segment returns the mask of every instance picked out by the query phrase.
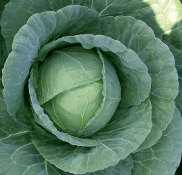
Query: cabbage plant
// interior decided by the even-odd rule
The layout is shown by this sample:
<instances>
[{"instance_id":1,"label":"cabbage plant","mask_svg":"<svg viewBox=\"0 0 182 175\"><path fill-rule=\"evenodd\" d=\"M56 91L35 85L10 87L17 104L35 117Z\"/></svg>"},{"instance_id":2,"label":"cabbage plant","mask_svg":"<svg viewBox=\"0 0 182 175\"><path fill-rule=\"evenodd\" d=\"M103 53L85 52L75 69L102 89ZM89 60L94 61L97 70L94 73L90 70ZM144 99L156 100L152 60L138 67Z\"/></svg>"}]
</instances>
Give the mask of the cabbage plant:
<instances>
[{"instance_id":1,"label":"cabbage plant","mask_svg":"<svg viewBox=\"0 0 182 175\"><path fill-rule=\"evenodd\" d=\"M181 81L182 75L181 67L182 47L182 39L181 35L182 25L182 6L180 0L166 0L162 1L144 0L27 0L1 0L0 5L0 70L0 123L0 175L31 175L35 174L46 175L70 175L74 174L95 175L174 175L180 163L182 151L182 121L181 117L182 107Z\"/></svg>"}]
</instances>

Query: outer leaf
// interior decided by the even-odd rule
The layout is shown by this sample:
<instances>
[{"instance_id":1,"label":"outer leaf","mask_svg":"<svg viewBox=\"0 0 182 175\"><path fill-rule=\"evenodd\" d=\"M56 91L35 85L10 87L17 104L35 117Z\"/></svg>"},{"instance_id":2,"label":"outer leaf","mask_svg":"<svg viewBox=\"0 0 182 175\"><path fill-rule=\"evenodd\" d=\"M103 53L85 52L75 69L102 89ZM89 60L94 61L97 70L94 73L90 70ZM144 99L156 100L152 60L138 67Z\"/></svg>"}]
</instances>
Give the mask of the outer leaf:
<instances>
[{"instance_id":1,"label":"outer leaf","mask_svg":"<svg viewBox=\"0 0 182 175\"><path fill-rule=\"evenodd\" d=\"M111 166L103 170L98 171L90 173L86 173L85 175L122 175L120 174L125 175L131 175L131 170L132 170L134 166L133 164L133 160L131 155L130 155L125 159L120 161L117 165L113 166ZM55 166L48 163L47 169L48 167L48 173L51 175L74 175L71 173L65 172L55 167Z\"/></svg>"},{"instance_id":2,"label":"outer leaf","mask_svg":"<svg viewBox=\"0 0 182 175\"><path fill-rule=\"evenodd\" d=\"M11 1L6 7L4 12L3 12L1 24L2 28L2 33L4 37L6 40L6 44L9 52L11 51L12 47L13 39L15 35L24 24L26 24L27 20L34 14L36 13L40 13L46 11L56 11L68 5L71 5L71 0L50 0L52 1L46 0L37 0L33 1L29 0L11 0ZM21 19L20 17L21 15Z\"/></svg>"},{"instance_id":3,"label":"outer leaf","mask_svg":"<svg viewBox=\"0 0 182 175\"><path fill-rule=\"evenodd\" d=\"M129 156L125 159L120 161L117 165L109 167L103 170L94 172L92 173L87 173L84 175L131 175L131 170L132 170L134 166L133 165L133 160L131 155Z\"/></svg>"},{"instance_id":4,"label":"outer leaf","mask_svg":"<svg viewBox=\"0 0 182 175\"><path fill-rule=\"evenodd\" d=\"M59 169L53 165L47 162L47 169L48 175L74 175L74 174L66 172L63 171Z\"/></svg>"},{"instance_id":5,"label":"outer leaf","mask_svg":"<svg viewBox=\"0 0 182 175\"><path fill-rule=\"evenodd\" d=\"M170 16L173 16L180 11L179 4L179 0L174 0L170 1L168 0L164 0L166 1L161 3L158 1L148 0L144 2L141 0L134 0L136 1L126 0L122 1L118 0L108 0L110 1L104 0L100 1L100 0L91 1L83 0L53 0L50 1L46 0L34 0L33 2L29 0L12 0L5 9L2 20L3 31L3 35L7 40L8 49L11 50L12 41L14 36L23 25L25 24L29 17L36 13L40 13L46 11L56 11L61 8L71 4L78 5L86 6L99 12L101 17L108 16L114 16L118 15L133 16L136 18L140 18L153 28L156 32L157 36L161 36L163 32L158 26L155 20L157 17L157 22L162 25L166 32L170 28L168 27L174 26L175 22L174 18L170 18ZM22 14L22 19L18 18L19 14ZM165 20L170 19L172 20Z\"/></svg>"},{"instance_id":6,"label":"outer leaf","mask_svg":"<svg viewBox=\"0 0 182 175\"><path fill-rule=\"evenodd\" d=\"M182 55L182 50L181 46L182 40L181 36L182 26L182 5L179 0L168 0L160 1L148 0L144 2L135 0L135 5L130 2L126 3L129 7L129 11L127 8L122 8L122 15L128 16L132 16L145 22L152 28L156 36L159 38L168 45L170 49L175 57L175 64L178 71L179 77L182 78L182 69L181 67L182 63L181 59ZM179 80L180 84L180 87L179 94L176 101L177 106L182 112L181 103L181 99L182 93L181 89L182 83L181 85L181 80ZM112 15L111 10L110 10L109 14ZM115 7L111 7L112 9Z\"/></svg>"},{"instance_id":7,"label":"outer leaf","mask_svg":"<svg viewBox=\"0 0 182 175\"><path fill-rule=\"evenodd\" d=\"M134 164L135 167L132 172L133 175L144 175L142 174L149 175L159 175L157 174L164 175L172 175L175 173L176 169L179 165L181 157L182 149L182 129L181 124L182 126L182 121L180 113L176 107L175 112L172 121L167 128L163 133L163 135L157 143L153 146L147 149L141 151L137 153L133 154Z\"/></svg>"},{"instance_id":8,"label":"outer leaf","mask_svg":"<svg viewBox=\"0 0 182 175\"><path fill-rule=\"evenodd\" d=\"M46 171L43 157L38 153L34 146L31 142L30 138L29 127L25 124L20 122L9 116L6 110L6 106L4 102L4 100L2 96L2 88L0 91L0 109L1 107L0 114L0 161L0 174L5 175L23 174L26 175L34 174L45 175L47 174Z\"/></svg>"},{"instance_id":9,"label":"outer leaf","mask_svg":"<svg viewBox=\"0 0 182 175\"><path fill-rule=\"evenodd\" d=\"M74 146L60 140L56 137L45 130L33 121L32 122L31 133L34 144L43 157L47 160L52 164L64 171L77 174L83 174L87 172L91 172L104 169L110 166L116 165L120 160L124 159L132 152L138 148L138 147L144 140L150 131L151 127L151 105L148 99L140 105L136 106L123 110L118 111L117 115L118 115L117 119L98 132L94 136L93 134L93 139L100 138L100 144L95 147L80 147Z\"/></svg>"},{"instance_id":10,"label":"outer leaf","mask_svg":"<svg viewBox=\"0 0 182 175\"><path fill-rule=\"evenodd\" d=\"M168 45L170 49L175 57L175 63L180 79L182 78L182 69L181 67L182 63L181 59L182 55L182 50L181 46L182 40L181 36L182 26L182 5L179 0L168 0L160 1L149 0L145 1L146 5L138 7L138 9L131 12L126 13L123 15L128 15L133 16L138 19L140 19L148 24L153 30L156 36L159 38ZM179 94L176 100L176 104L178 108L182 111L181 102L182 91L181 89L182 83L181 85L181 80L179 80L180 84L180 87Z\"/></svg>"},{"instance_id":11,"label":"outer leaf","mask_svg":"<svg viewBox=\"0 0 182 175\"><path fill-rule=\"evenodd\" d=\"M12 46L13 51L9 55L3 70L3 74L4 95L8 110L10 115L14 115L20 112L20 110L24 109L26 104L24 100L24 87L27 81L27 76L28 76L31 65L36 57L38 53L39 48L48 42L48 40L52 40L66 33L66 31L68 35L70 31L72 33L86 32L88 25L93 22L98 20L98 13L93 10L89 10L88 8L79 6L68 6L56 12L45 12L41 14L35 14L28 20L27 24L22 27L14 38L14 42Z\"/></svg>"},{"instance_id":12,"label":"outer leaf","mask_svg":"<svg viewBox=\"0 0 182 175\"><path fill-rule=\"evenodd\" d=\"M39 13L45 11L56 11L61 8L72 4L77 5L79 4L97 10L100 14L101 17L122 15L129 16L133 16L136 18L146 22L154 30L157 37L161 38L163 33L170 30L181 18L180 12L181 10L181 5L179 0L166 0L161 3L160 1L148 0L144 2L141 0L134 0L136 1L126 0L122 1L118 0L108 0L110 1L104 0L100 1L100 0L91 1L83 0L67 0L69 1L61 0L56 0L52 1L44 0L38 1L40 0L34 0L33 2L29 0L21 0L23 1L17 0L18 1L12 0L8 5L5 10L2 20L3 32L4 37L8 40L7 43L9 49L11 50L12 41L14 36L23 25L25 24L29 17L36 13ZM22 16L21 21L18 17L20 13Z\"/></svg>"},{"instance_id":13,"label":"outer leaf","mask_svg":"<svg viewBox=\"0 0 182 175\"><path fill-rule=\"evenodd\" d=\"M109 16L113 16L122 15L128 12L136 11L140 8L144 7L145 3L141 0L134 0L136 1L128 0L96 0L92 1L86 0L73 0L73 4L78 4L92 8L98 11L101 17Z\"/></svg>"},{"instance_id":14,"label":"outer leaf","mask_svg":"<svg viewBox=\"0 0 182 175\"><path fill-rule=\"evenodd\" d=\"M174 58L168 47L158 39L155 36L152 30L144 23L131 17L108 17L102 20L103 34L111 37L120 41L128 47L135 51L148 68L148 71L152 79L152 83L150 95L150 99L153 107L152 109L153 117L153 128L151 132L139 149L144 149L151 146L155 144L157 140L161 137L163 129L164 131L170 122L173 116L174 107L174 103L173 101L177 95L178 91L178 76L176 70L174 66Z\"/></svg>"}]
</instances>

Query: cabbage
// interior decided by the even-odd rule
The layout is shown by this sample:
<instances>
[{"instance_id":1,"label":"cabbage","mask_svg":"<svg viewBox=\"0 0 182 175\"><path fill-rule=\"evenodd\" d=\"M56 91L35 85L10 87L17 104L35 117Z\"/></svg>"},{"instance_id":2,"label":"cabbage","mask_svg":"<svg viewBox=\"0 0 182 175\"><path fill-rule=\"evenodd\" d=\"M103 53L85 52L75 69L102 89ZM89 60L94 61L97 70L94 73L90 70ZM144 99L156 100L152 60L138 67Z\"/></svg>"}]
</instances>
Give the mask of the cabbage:
<instances>
[{"instance_id":1,"label":"cabbage","mask_svg":"<svg viewBox=\"0 0 182 175\"><path fill-rule=\"evenodd\" d=\"M76 174L95 175L171 175L181 172L176 171L180 163L182 151L182 123L181 114L182 110L181 85L181 57L182 49L181 28L182 6L179 0L166 0L162 2L149 0L145 1L141 0L117 0L103 1L95 0L91 1L83 0L36 0L32 1L26 0L2 0L0 4L0 67L2 71L0 78L0 174L5 175L23 174L62 175Z\"/></svg>"}]
</instances>

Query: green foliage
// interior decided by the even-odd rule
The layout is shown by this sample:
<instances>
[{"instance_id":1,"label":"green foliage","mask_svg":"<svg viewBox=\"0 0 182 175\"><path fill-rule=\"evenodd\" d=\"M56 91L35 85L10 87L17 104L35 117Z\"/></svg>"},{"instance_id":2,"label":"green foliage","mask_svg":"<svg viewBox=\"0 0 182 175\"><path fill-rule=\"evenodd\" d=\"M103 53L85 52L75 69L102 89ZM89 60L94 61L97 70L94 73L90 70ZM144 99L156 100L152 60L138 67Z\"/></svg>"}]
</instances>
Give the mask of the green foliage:
<instances>
[{"instance_id":1,"label":"green foliage","mask_svg":"<svg viewBox=\"0 0 182 175\"><path fill-rule=\"evenodd\" d=\"M180 163L182 152L182 121L181 117L182 109L182 63L181 59L182 53L182 5L179 0L166 0L162 1L146 0L92 0L3 0L0 4L0 70L2 70L0 74L0 175L12 175L16 174L65 175L79 174L92 175L173 175L181 172L176 170Z\"/></svg>"}]
</instances>

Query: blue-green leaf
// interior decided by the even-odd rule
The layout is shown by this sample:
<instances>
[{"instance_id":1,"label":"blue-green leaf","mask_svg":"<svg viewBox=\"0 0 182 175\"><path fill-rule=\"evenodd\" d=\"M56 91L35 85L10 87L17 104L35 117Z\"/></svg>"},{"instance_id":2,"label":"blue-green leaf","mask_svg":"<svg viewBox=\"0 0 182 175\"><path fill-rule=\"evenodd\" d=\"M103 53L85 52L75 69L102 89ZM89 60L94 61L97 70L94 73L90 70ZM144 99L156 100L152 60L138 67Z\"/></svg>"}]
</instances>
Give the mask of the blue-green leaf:
<instances>
[{"instance_id":1,"label":"blue-green leaf","mask_svg":"<svg viewBox=\"0 0 182 175\"><path fill-rule=\"evenodd\" d=\"M181 124L182 126L182 121L181 116L179 111L176 107L175 109L174 116L171 122L167 128L163 133L163 136L157 142L155 145L147 149L138 152L134 154L132 154L134 161L134 168L132 172L133 175L145 175L143 174L149 175L147 174L156 175L171 175L175 173L176 169L179 165L181 159L182 145L182 129Z\"/></svg>"},{"instance_id":2,"label":"blue-green leaf","mask_svg":"<svg viewBox=\"0 0 182 175\"><path fill-rule=\"evenodd\" d=\"M103 170L98 171L91 173L87 173L84 175L132 175L131 172L132 169L134 168L132 156L131 155L129 156L125 159L120 161L117 165L113 166L111 166Z\"/></svg>"},{"instance_id":3,"label":"blue-green leaf","mask_svg":"<svg viewBox=\"0 0 182 175\"><path fill-rule=\"evenodd\" d=\"M99 145L92 147L82 147L74 146L60 140L49 132L44 129L37 124L32 120L31 134L33 143L38 150L45 159L56 166L64 171L76 174L83 174L87 172L91 172L99 170L103 170L109 166L113 166L117 164L121 160L125 159L128 155L137 149L139 145L143 142L151 130L152 125L151 116L151 105L149 100L147 100L138 106L134 106L126 109L120 109L116 115L116 119L107 125L97 133L90 138L93 139L99 139L100 141Z\"/></svg>"},{"instance_id":4,"label":"blue-green leaf","mask_svg":"<svg viewBox=\"0 0 182 175\"><path fill-rule=\"evenodd\" d=\"M52 1L46 0L37 0L33 1L29 0L11 0L6 7L3 13L2 18L1 24L2 28L2 34L6 40L7 50L8 48L8 53L11 51L12 47L13 39L15 35L20 29L23 25L27 23L28 19L34 14L36 13L40 13L46 11L56 11L68 5L71 5L71 0L56 0ZM20 17L21 15L21 19Z\"/></svg>"},{"instance_id":5,"label":"blue-green leaf","mask_svg":"<svg viewBox=\"0 0 182 175\"><path fill-rule=\"evenodd\" d=\"M121 16L117 17L107 17L102 20L102 27L104 35L109 36L120 41L127 47L135 51L143 62L147 66L149 75L150 75L152 80L151 87L150 98L152 106L152 110L153 118L152 117L153 124L153 128L151 132L139 149L144 149L153 145L162 135L162 131L165 130L168 125L172 119L175 105L173 101L177 95L178 91L178 77L177 72L175 68L175 63L174 58L168 47L158 39L155 37L154 33L143 21L137 20L132 17L124 17Z\"/></svg>"},{"instance_id":6,"label":"blue-green leaf","mask_svg":"<svg viewBox=\"0 0 182 175\"><path fill-rule=\"evenodd\" d=\"M44 158L40 155L32 143L30 135L29 128L27 124L17 120L14 118L9 116L7 112L5 103L2 94L2 89L0 89L0 143L0 174L4 175L8 175L21 174L28 175L32 174L47 175Z\"/></svg>"}]
</instances>

